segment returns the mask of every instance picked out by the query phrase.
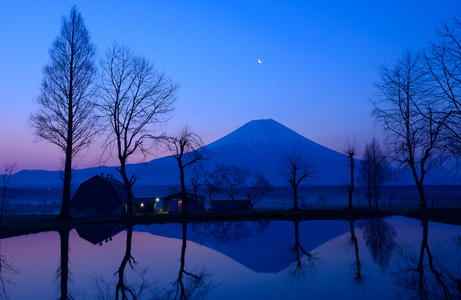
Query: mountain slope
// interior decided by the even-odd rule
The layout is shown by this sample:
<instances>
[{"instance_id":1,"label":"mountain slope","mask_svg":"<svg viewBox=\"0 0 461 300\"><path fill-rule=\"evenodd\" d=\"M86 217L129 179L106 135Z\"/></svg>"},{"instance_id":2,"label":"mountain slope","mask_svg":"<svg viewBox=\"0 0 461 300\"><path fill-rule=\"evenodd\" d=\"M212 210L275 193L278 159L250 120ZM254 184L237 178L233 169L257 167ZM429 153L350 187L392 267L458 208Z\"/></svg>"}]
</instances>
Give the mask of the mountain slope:
<instances>
[{"instance_id":1,"label":"mountain slope","mask_svg":"<svg viewBox=\"0 0 461 300\"><path fill-rule=\"evenodd\" d=\"M204 162L204 170L212 170L217 163L248 168L252 173L257 172L261 173L270 180L273 185L278 186L288 185L287 181L280 175L281 169L281 158L283 151L296 149L308 155L316 172L313 177L302 182L308 184L331 185L343 184L347 177L348 172L346 164L346 156L316 143L300 135L294 131L271 119L251 121L222 138L206 146L214 154L209 161ZM179 185L179 172L175 159L169 156L153 160L147 163L131 164L127 166L128 174L135 174L139 178L136 185ZM28 171L20 171L21 180L20 185L25 186L55 186L60 185L60 173L40 170ZM87 169L75 170L73 177L73 188L76 189L80 183L99 173L113 174L116 178L120 177L115 167L108 167L103 166Z\"/></svg>"},{"instance_id":2,"label":"mountain slope","mask_svg":"<svg viewBox=\"0 0 461 300\"><path fill-rule=\"evenodd\" d=\"M315 171L313 177L304 181L308 184L334 185L343 184L347 176L348 172L346 164L347 160L346 156L340 153L320 145L304 137L294 131L271 119L265 120L255 120L246 124L219 140L206 147L215 154L212 161L223 162L229 165L235 165L248 168L252 171L257 171L268 177L273 184L278 185L288 185L286 181L281 175L281 164L283 152L293 150L299 151L307 155L312 162L312 166Z\"/></svg>"}]
</instances>

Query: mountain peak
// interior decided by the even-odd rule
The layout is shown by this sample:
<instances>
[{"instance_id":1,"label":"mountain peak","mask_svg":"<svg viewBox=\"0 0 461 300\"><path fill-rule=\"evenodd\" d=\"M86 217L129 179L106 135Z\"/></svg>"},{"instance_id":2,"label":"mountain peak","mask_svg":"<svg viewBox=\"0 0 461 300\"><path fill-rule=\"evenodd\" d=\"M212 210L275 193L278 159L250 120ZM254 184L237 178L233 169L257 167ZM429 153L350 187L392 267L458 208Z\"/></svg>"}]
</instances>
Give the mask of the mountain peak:
<instances>
[{"instance_id":1,"label":"mountain peak","mask_svg":"<svg viewBox=\"0 0 461 300\"><path fill-rule=\"evenodd\" d=\"M321 146L311 141L280 123L272 119L261 119L257 120L253 120L247 123L220 139L206 146L211 149L223 146L226 146L238 144L245 145L251 147L258 145L275 146L279 147L284 146L290 146L294 144L309 142L314 147Z\"/></svg>"}]
</instances>

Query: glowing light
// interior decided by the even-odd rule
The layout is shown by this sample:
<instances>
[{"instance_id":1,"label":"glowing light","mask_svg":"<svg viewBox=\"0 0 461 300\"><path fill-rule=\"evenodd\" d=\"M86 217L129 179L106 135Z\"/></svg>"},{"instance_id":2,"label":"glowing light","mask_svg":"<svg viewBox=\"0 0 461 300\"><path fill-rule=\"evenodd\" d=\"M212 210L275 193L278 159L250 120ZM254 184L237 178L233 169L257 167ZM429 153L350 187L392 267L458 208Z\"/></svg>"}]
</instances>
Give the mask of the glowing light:
<instances>
[{"instance_id":1,"label":"glowing light","mask_svg":"<svg viewBox=\"0 0 461 300\"><path fill-rule=\"evenodd\" d=\"M158 198L156 198L155 201L157 202L161 199Z\"/></svg>"},{"instance_id":2,"label":"glowing light","mask_svg":"<svg viewBox=\"0 0 461 300\"><path fill-rule=\"evenodd\" d=\"M141 207L145 206L143 205L145 204L141 203Z\"/></svg>"}]
</instances>

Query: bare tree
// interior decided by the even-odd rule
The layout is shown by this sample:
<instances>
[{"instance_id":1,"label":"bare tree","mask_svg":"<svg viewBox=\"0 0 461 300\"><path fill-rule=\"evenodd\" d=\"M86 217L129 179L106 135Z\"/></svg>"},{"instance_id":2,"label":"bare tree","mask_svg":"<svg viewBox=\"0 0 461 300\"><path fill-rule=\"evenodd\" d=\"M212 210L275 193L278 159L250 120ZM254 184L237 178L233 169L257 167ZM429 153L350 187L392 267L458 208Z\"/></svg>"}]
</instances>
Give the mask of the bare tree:
<instances>
[{"instance_id":1,"label":"bare tree","mask_svg":"<svg viewBox=\"0 0 461 300\"><path fill-rule=\"evenodd\" d=\"M318 199L319 202L322 202L322 206L325 206L325 202L329 201L328 200L328 198L324 195L323 194L319 196Z\"/></svg>"},{"instance_id":2,"label":"bare tree","mask_svg":"<svg viewBox=\"0 0 461 300\"><path fill-rule=\"evenodd\" d=\"M370 143L371 144L366 144L362 160L360 165L358 181L367 191L369 206L371 209L371 202L372 196L374 196L375 202L375 208L378 209L378 201L380 189L383 184L392 180L393 174L389 162L382 149L378 141L374 137Z\"/></svg>"},{"instance_id":3,"label":"bare tree","mask_svg":"<svg viewBox=\"0 0 461 300\"><path fill-rule=\"evenodd\" d=\"M212 200L211 196L213 192L221 192L222 182L221 170L219 165L216 165L214 171L210 172L205 172L203 182L204 186L205 184L207 195L208 193L210 207L212 207Z\"/></svg>"},{"instance_id":4,"label":"bare tree","mask_svg":"<svg viewBox=\"0 0 461 300\"><path fill-rule=\"evenodd\" d=\"M310 161L308 157L300 152L295 150L290 151L286 151L282 154L281 167L281 172L284 178L289 182L292 187L293 191L293 210L298 210L298 197L297 190L299 185L303 180L312 176L313 174L313 169Z\"/></svg>"},{"instance_id":5,"label":"bare tree","mask_svg":"<svg viewBox=\"0 0 461 300\"><path fill-rule=\"evenodd\" d=\"M253 183L250 187L246 194L249 201L250 209L252 210L256 204L260 202L261 198L268 193L273 190L273 188L268 179L265 178L262 174L258 173L255 174L255 179Z\"/></svg>"},{"instance_id":6,"label":"bare tree","mask_svg":"<svg viewBox=\"0 0 461 300\"><path fill-rule=\"evenodd\" d=\"M70 203L72 158L82 150L88 147L95 135L97 120L94 116L94 102L95 90L93 85L96 69L94 61L95 47L91 41L83 19L77 8L73 6L68 17L63 17L60 33L49 51L50 63L43 68L44 77L41 89L41 94L36 101L40 109L30 117L30 124L35 133L40 139L45 140L60 147L65 154L64 181L61 216L65 218L70 216Z\"/></svg>"},{"instance_id":7,"label":"bare tree","mask_svg":"<svg viewBox=\"0 0 461 300\"><path fill-rule=\"evenodd\" d=\"M435 43L431 43L429 49L425 55L426 66L431 84L435 87L435 95L434 100L440 104L440 109L442 114L448 112L450 114L444 125L445 126L444 139L448 150L453 154L458 166L460 165L461 145L461 21L455 17L451 22L444 23L437 31L439 37L439 41ZM437 119L432 120L437 122Z\"/></svg>"},{"instance_id":8,"label":"bare tree","mask_svg":"<svg viewBox=\"0 0 461 300\"><path fill-rule=\"evenodd\" d=\"M373 178L372 161L372 157L371 148L366 143L362 159L359 166L359 175L357 179L358 183L366 190L366 192L368 203L370 209L372 208L373 188Z\"/></svg>"},{"instance_id":9,"label":"bare tree","mask_svg":"<svg viewBox=\"0 0 461 300\"><path fill-rule=\"evenodd\" d=\"M18 194L19 190L17 187L13 187L18 178L15 174L17 167L17 163L5 163L4 165L3 174L1 175L2 181L2 192L0 208L0 224L2 224L4 213L5 206L9 203L8 202Z\"/></svg>"},{"instance_id":10,"label":"bare tree","mask_svg":"<svg viewBox=\"0 0 461 300\"><path fill-rule=\"evenodd\" d=\"M127 188L127 194L128 216L132 215L132 187L136 181L135 174L128 175L125 167L131 155L140 152L147 156L147 152L160 137L152 134L155 125L166 122L168 113L172 111L178 85L174 83L165 75L156 71L154 64L143 57L136 55L126 46L115 45L106 52L105 58L101 61L102 75L100 111L109 124L110 130L105 142L105 152L111 154L115 147L120 166L119 171Z\"/></svg>"},{"instance_id":11,"label":"bare tree","mask_svg":"<svg viewBox=\"0 0 461 300\"><path fill-rule=\"evenodd\" d=\"M343 149L343 153L347 155L348 159L348 165L350 168L350 181L347 185L348 195L348 208L351 209L353 208L352 202L353 200L353 194L355 186L354 179L354 174L355 164L354 159L356 156L359 149L359 146L357 145L355 139L352 143L348 140L347 140Z\"/></svg>"},{"instance_id":12,"label":"bare tree","mask_svg":"<svg viewBox=\"0 0 461 300\"><path fill-rule=\"evenodd\" d=\"M188 213L186 192L185 175L185 168L194 164L201 160L206 159L208 155L208 151L207 151L201 138L188 127L186 126L175 136L169 138L168 146L168 150L172 153L178 164L179 169L180 173L180 177L181 191L183 203L183 212Z\"/></svg>"},{"instance_id":13,"label":"bare tree","mask_svg":"<svg viewBox=\"0 0 461 300\"><path fill-rule=\"evenodd\" d=\"M424 211L427 207L424 191L424 180L429 170L434 167L442 137L441 132L446 119L449 114L443 114L433 113L438 111L432 98L431 87L427 85L427 74L422 67L420 55L407 51L392 69L384 65L380 67L380 81L374 84L378 91L378 96L373 102L374 107L373 114L377 122L381 124L387 134L387 147L391 152L394 160L410 169L417 187L420 198L420 206Z\"/></svg>"},{"instance_id":14,"label":"bare tree","mask_svg":"<svg viewBox=\"0 0 461 300\"><path fill-rule=\"evenodd\" d=\"M203 189L203 185L204 185L203 181L205 174L205 172L202 165L200 164L194 164L192 167L191 171L192 175L190 178L190 185L195 195L199 195Z\"/></svg>"},{"instance_id":15,"label":"bare tree","mask_svg":"<svg viewBox=\"0 0 461 300\"><path fill-rule=\"evenodd\" d=\"M222 184L221 189L229 196L231 200L235 200L235 197L238 195L239 191L238 189L244 185L249 175L249 170L245 168L240 168L234 165L230 166L221 165L219 174L222 180Z\"/></svg>"}]
</instances>

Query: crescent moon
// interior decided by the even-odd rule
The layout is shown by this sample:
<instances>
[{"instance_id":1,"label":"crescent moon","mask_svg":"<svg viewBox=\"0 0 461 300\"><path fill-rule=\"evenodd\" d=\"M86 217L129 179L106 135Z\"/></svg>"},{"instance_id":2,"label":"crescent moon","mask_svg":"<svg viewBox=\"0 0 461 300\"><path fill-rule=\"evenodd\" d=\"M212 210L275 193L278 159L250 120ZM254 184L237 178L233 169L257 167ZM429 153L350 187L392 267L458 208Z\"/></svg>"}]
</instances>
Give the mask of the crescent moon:
<instances>
[{"instance_id":1,"label":"crescent moon","mask_svg":"<svg viewBox=\"0 0 461 300\"><path fill-rule=\"evenodd\" d=\"M258 59L258 63L262 64L260 63L262 63L261 59Z\"/></svg>"}]
</instances>

